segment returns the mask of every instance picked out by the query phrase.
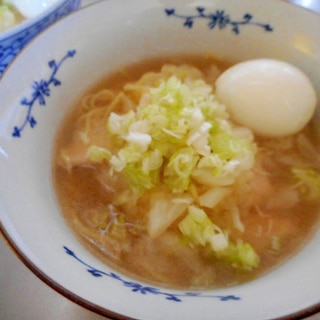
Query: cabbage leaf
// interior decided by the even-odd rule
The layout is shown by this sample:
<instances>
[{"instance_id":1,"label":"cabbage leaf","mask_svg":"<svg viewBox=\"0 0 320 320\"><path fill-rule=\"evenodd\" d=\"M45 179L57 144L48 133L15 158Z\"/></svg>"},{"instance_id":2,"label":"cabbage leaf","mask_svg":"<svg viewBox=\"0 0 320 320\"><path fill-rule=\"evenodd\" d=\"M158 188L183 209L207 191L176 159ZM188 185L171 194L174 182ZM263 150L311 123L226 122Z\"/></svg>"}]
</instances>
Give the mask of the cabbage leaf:
<instances>
[{"instance_id":1,"label":"cabbage leaf","mask_svg":"<svg viewBox=\"0 0 320 320\"><path fill-rule=\"evenodd\" d=\"M191 246L203 246L201 247L209 246L216 257L229 263L235 268L243 270L250 270L259 266L259 257L251 245L240 240L233 242L229 239L228 234L212 222L203 209L193 205L188 206L188 213L184 219L179 224L179 229L181 232L187 239Z\"/></svg>"},{"instance_id":2,"label":"cabbage leaf","mask_svg":"<svg viewBox=\"0 0 320 320\"><path fill-rule=\"evenodd\" d=\"M13 10L14 10L13 6L3 1L0 1L0 32L4 31L14 26L17 22L15 15Z\"/></svg>"},{"instance_id":3,"label":"cabbage leaf","mask_svg":"<svg viewBox=\"0 0 320 320\"><path fill-rule=\"evenodd\" d=\"M301 194L301 195L303 199L312 201L313 200L318 200L320 197L320 173L317 171L313 169L309 168L293 167L292 169L292 173L297 183L296 185Z\"/></svg>"}]
</instances>

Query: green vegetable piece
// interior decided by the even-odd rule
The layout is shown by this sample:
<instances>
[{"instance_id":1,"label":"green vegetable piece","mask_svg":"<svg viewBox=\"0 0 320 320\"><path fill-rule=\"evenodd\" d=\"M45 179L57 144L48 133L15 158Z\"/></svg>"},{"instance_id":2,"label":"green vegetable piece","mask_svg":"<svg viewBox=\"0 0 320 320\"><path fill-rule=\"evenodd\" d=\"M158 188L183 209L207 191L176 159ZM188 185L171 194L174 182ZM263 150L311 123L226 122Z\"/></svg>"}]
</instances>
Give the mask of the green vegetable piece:
<instances>
[{"instance_id":1,"label":"green vegetable piece","mask_svg":"<svg viewBox=\"0 0 320 320\"><path fill-rule=\"evenodd\" d=\"M146 189L151 189L157 182L158 175L157 172L146 172L142 170L139 166L131 165L133 164L127 164L123 171L123 174L135 194L140 194Z\"/></svg>"},{"instance_id":2,"label":"green vegetable piece","mask_svg":"<svg viewBox=\"0 0 320 320\"><path fill-rule=\"evenodd\" d=\"M192 246L198 245L204 247L209 245L212 251L216 257L229 263L235 268L243 270L250 270L259 266L259 257L251 246L251 245L240 240L235 243L229 240L227 234L212 222L206 214L205 211L195 206L189 206L187 215L179 224L179 229L183 235L183 236L187 238Z\"/></svg>"},{"instance_id":3,"label":"green vegetable piece","mask_svg":"<svg viewBox=\"0 0 320 320\"><path fill-rule=\"evenodd\" d=\"M88 150L87 155L89 159L95 162L102 162L105 160L110 160L112 155L112 153L108 150L104 148L97 146L94 145L90 146Z\"/></svg>"},{"instance_id":4,"label":"green vegetable piece","mask_svg":"<svg viewBox=\"0 0 320 320\"><path fill-rule=\"evenodd\" d=\"M189 186L190 182L190 178L191 174L199 159L199 155L197 155L193 148L189 147L190 148L181 148L171 156L167 165L164 172L164 180L165 184L169 186L173 192L177 192L181 193L187 190Z\"/></svg>"},{"instance_id":5,"label":"green vegetable piece","mask_svg":"<svg viewBox=\"0 0 320 320\"><path fill-rule=\"evenodd\" d=\"M301 194L302 198L303 198L310 201L317 200L320 198L320 173L315 170L308 168L293 167L292 169L292 173L295 179L298 183L297 182L297 187Z\"/></svg>"},{"instance_id":6,"label":"green vegetable piece","mask_svg":"<svg viewBox=\"0 0 320 320\"><path fill-rule=\"evenodd\" d=\"M211 247L214 252L222 251L226 249L228 245L229 240L227 235L217 226L212 222L206 214L204 210L192 205L188 207L188 213L186 217L179 223L179 228L184 236L188 237L192 245L197 245L204 246L209 243Z\"/></svg>"},{"instance_id":7,"label":"green vegetable piece","mask_svg":"<svg viewBox=\"0 0 320 320\"><path fill-rule=\"evenodd\" d=\"M4 2L0 1L0 32L3 31L4 31L14 26L17 22L13 11L13 7L11 5L7 4Z\"/></svg>"},{"instance_id":8,"label":"green vegetable piece","mask_svg":"<svg viewBox=\"0 0 320 320\"><path fill-rule=\"evenodd\" d=\"M94 211L91 216L91 221L93 225L97 228L102 230L106 229L107 226L110 218L109 213L107 210L103 211L97 210L98 211Z\"/></svg>"},{"instance_id":9,"label":"green vegetable piece","mask_svg":"<svg viewBox=\"0 0 320 320\"><path fill-rule=\"evenodd\" d=\"M259 266L260 260L259 256L257 255L255 251L249 243L246 243L240 240L239 239L236 243L230 242L228 248L221 253L217 252L217 257L231 264L234 268L242 270L247 270L249 271Z\"/></svg>"},{"instance_id":10,"label":"green vegetable piece","mask_svg":"<svg viewBox=\"0 0 320 320\"><path fill-rule=\"evenodd\" d=\"M109 227L108 234L112 237L119 240L125 240L127 236L127 231L125 223L125 219L123 215L118 215L112 222Z\"/></svg>"},{"instance_id":11,"label":"green vegetable piece","mask_svg":"<svg viewBox=\"0 0 320 320\"><path fill-rule=\"evenodd\" d=\"M230 160L240 156L249 149L246 143L235 136L228 133L222 131L212 135L210 141L210 145L213 151L213 153L219 155L220 158L224 160Z\"/></svg>"}]
</instances>

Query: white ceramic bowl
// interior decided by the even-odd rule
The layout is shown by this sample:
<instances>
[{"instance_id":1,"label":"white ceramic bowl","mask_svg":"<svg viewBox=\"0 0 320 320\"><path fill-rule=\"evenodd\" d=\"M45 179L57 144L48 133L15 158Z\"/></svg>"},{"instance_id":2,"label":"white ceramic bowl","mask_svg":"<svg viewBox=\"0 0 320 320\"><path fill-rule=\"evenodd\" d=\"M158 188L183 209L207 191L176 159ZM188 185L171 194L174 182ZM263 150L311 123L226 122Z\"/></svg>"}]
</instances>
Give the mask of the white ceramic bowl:
<instances>
[{"instance_id":1,"label":"white ceramic bowl","mask_svg":"<svg viewBox=\"0 0 320 320\"><path fill-rule=\"evenodd\" d=\"M81 3L81 0L58 0L58 1L40 14L32 18L27 19L8 30L0 33L0 77L8 65L13 59L23 48L31 40L40 32L59 19L73 11L79 7Z\"/></svg>"},{"instance_id":2,"label":"white ceramic bowl","mask_svg":"<svg viewBox=\"0 0 320 320\"><path fill-rule=\"evenodd\" d=\"M54 195L51 178L51 165L52 145L58 125L70 106L85 89L103 76L118 68L150 57L174 53L193 53L200 54L213 53L219 58L236 61L260 57L270 57L288 61L303 69L310 77L320 94L320 16L279 0L133 0L101 2L78 11L48 29L27 47L7 70L0 82L1 107L0 116L0 226L9 241L25 263L43 280L62 294L82 305L101 314L120 319L128 318L150 320L214 319L219 320L298 318L320 310L320 235L319 231L301 251L280 267L255 281L234 287L225 289L191 292L155 287L129 278L107 266L85 249L70 231L61 215ZM68 37L63 36L67 29Z\"/></svg>"}]
</instances>

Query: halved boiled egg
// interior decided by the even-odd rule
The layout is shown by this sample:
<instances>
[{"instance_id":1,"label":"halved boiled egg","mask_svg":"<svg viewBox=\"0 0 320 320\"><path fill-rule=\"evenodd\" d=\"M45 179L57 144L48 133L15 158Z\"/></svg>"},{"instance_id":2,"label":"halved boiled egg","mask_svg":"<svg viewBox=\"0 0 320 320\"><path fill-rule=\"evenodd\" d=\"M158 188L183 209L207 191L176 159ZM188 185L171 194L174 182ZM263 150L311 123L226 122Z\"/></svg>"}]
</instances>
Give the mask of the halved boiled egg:
<instances>
[{"instance_id":1,"label":"halved boiled egg","mask_svg":"<svg viewBox=\"0 0 320 320\"><path fill-rule=\"evenodd\" d=\"M291 135L300 131L309 121L312 117L316 108L317 100L316 92L309 78L298 68L288 63L271 59L257 59L239 63L228 69L220 75L216 82L216 96L225 105L233 120L238 123L249 128L258 135L274 137Z\"/></svg>"}]
</instances>

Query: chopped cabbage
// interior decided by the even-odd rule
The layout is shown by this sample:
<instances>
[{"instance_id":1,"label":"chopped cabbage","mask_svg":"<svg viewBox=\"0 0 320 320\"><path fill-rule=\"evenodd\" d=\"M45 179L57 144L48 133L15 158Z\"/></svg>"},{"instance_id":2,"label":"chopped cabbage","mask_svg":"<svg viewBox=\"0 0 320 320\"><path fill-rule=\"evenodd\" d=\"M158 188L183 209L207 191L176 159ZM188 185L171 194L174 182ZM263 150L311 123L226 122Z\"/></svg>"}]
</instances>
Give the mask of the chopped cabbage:
<instances>
[{"instance_id":1,"label":"chopped cabbage","mask_svg":"<svg viewBox=\"0 0 320 320\"><path fill-rule=\"evenodd\" d=\"M105 160L110 160L112 155L110 151L104 148L93 145L91 145L88 150L87 153L88 158L92 161L97 162L101 162Z\"/></svg>"},{"instance_id":2,"label":"chopped cabbage","mask_svg":"<svg viewBox=\"0 0 320 320\"><path fill-rule=\"evenodd\" d=\"M213 223L203 210L191 204L188 208L188 214L179 224L179 228L183 235L186 236L192 246L199 245L204 247L208 244L216 257L228 262L235 268L250 270L257 267L259 264L259 257L251 246L251 245L240 240L235 243L230 240L227 233Z\"/></svg>"},{"instance_id":3,"label":"chopped cabbage","mask_svg":"<svg viewBox=\"0 0 320 320\"><path fill-rule=\"evenodd\" d=\"M13 11L13 7L9 4L6 3L2 1L0 1L0 32L4 31L12 27L17 23L14 12Z\"/></svg>"},{"instance_id":4,"label":"chopped cabbage","mask_svg":"<svg viewBox=\"0 0 320 320\"><path fill-rule=\"evenodd\" d=\"M220 158L224 160L228 160L236 158L244 152L251 147L245 142L247 141L242 140L236 136L231 134L227 132L223 132L214 133L210 138L210 145L212 149L214 154L218 154Z\"/></svg>"},{"instance_id":5,"label":"chopped cabbage","mask_svg":"<svg viewBox=\"0 0 320 320\"><path fill-rule=\"evenodd\" d=\"M230 241L229 245L224 252L218 252L217 257L231 264L235 268L242 270L251 270L258 267L260 262L260 258L250 244L239 240L234 243Z\"/></svg>"},{"instance_id":6,"label":"chopped cabbage","mask_svg":"<svg viewBox=\"0 0 320 320\"><path fill-rule=\"evenodd\" d=\"M228 173L232 183L241 172L251 169L254 163L255 146L251 132L247 131L247 137L242 132L240 136L228 120L228 116L224 106L218 102L212 92L212 87L200 79L183 81L172 75L169 79L161 81L159 85L151 88L143 96L136 110L132 110L124 114L111 113L108 120L108 130L117 139L121 139L121 145L117 153L112 155L110 162L112 169L118 172L123 172L132 188L140 193L155 186L155 175L163 183L167 185L172 192L179 193L187 191L192 179L197 180L197 173L202 168L209 169L211 178L215 180Z\"/></svg>"},{"instance_id":7,"label":"chopped cabbage","mask_svg":"<svg viewBox=\"0 0 320 320\"><path fill-rule=\"evenodd\" d=\"M184 213L189 205L193 201L191 197L187 195L183 195L175 196L173 195L169 196L166 194L155 194L151 200L152 204L150 211L148 214L149 218L148 225L148 234L153 238L157 237L165 230L178 218Z\"/></svg>"},{"instance_id":8,"label":"chopped cabbage","mask_svg":"<svg viewBox=\"0 0 320 320\"><path fill-rule=\"evenodd\" d=\"M128 164L123 170L123 174L129 184L132 188L132 192L133 191L137 194L142 194L145 189L150 189L155 186L158 182L158 176L155 171L145 171L141 168L134 165L132 165Z\"/></svg>"},{"instance_id":9,"label":"chopped cabbage","mask_svg":"<svg viewBox=\"0 0 320 320\"><path fill-rule=\"evenodd\" d=\"M181 148L176 152L168 159L168 163L164 171L164 183L170 187L173 192L183 192L187 190L190 184L191 174L199 159L199 156L192 147L188 147L186 148Z\"/></svg>"},{"instance_id":10,"label":"chopped cabbage","mask_svg":"<svg viewBox=\"0 0 320 320\"><path fill-rule=\"evenodd\" d=\"M297 186L298 190L300 191L303 198L310 201L319 199L320 197L320 173L310 168L304 168L294 167L293 166L292 171L294 178L298 181Z\"/></svg>"},{"instance_id":11,"label":"chopped cabbage","mask_svg":"<svg viewBox=\"0 0 320 320\"><path fill-rule=\"evenodd\" d=\"M209 246L218 258L222 258L238 268L249 269L258 266L258 257L250 245L239 241L233 243L225 232L212 222L203 210L193 205L194 200L188 192L194 184L200 183L211 188L206 192L197 196L200 205L213 209L222 200L231 194L231 189L227 187L240 181L237 187L242 188L243 176L251 172L255 162L256 147L254 143L252 132L236 126L230 122L225 107L218 102L213 94L212 87L200 79L180 79L176 76L171 76L144 92L136 109L123 114L110 113L107 128L119 147L110 158L111 172L121 172L128 182L133 197L137 197L160 184L168 189L164 195L155 198L147 215L148 219L148 232L151 237L158 237L175 221L188 211L188 213L178 225L183 236L188 237L192 246ZM235 207L233 217L236 228L242 232L243 228L237 208ZM182 201L186 195L192 200Z\"/></svg>"},{"instance_id":12,"label":"chopped cabbage","mask_svg":"<svg viewBox=\"0 0 320 320\"><path fill-rule=\"evenodd\" d=\"M231 193L231 188L225 187L215 187L208 189L206 192L199 196L199 202L201 206L209 208L213 208Z\"/></svg>"},{"instance_id":13,"label":"chopped cabbage","mask_svg":"<svg viewBox=\"0 0 320 320\"><path fill-rule=\"evenodd\" d=\"M195 206L192 205L188 207L188 213L186 217L179 223L179 228L183 235L189 238L192 245L199 245L204 246L209 243L212 248L212 250L216 252L224 250L228 247L228 235L223 232L219 227L212 223L208 216L206 215L205 211Z\"/></svg>"}]
</instances>

